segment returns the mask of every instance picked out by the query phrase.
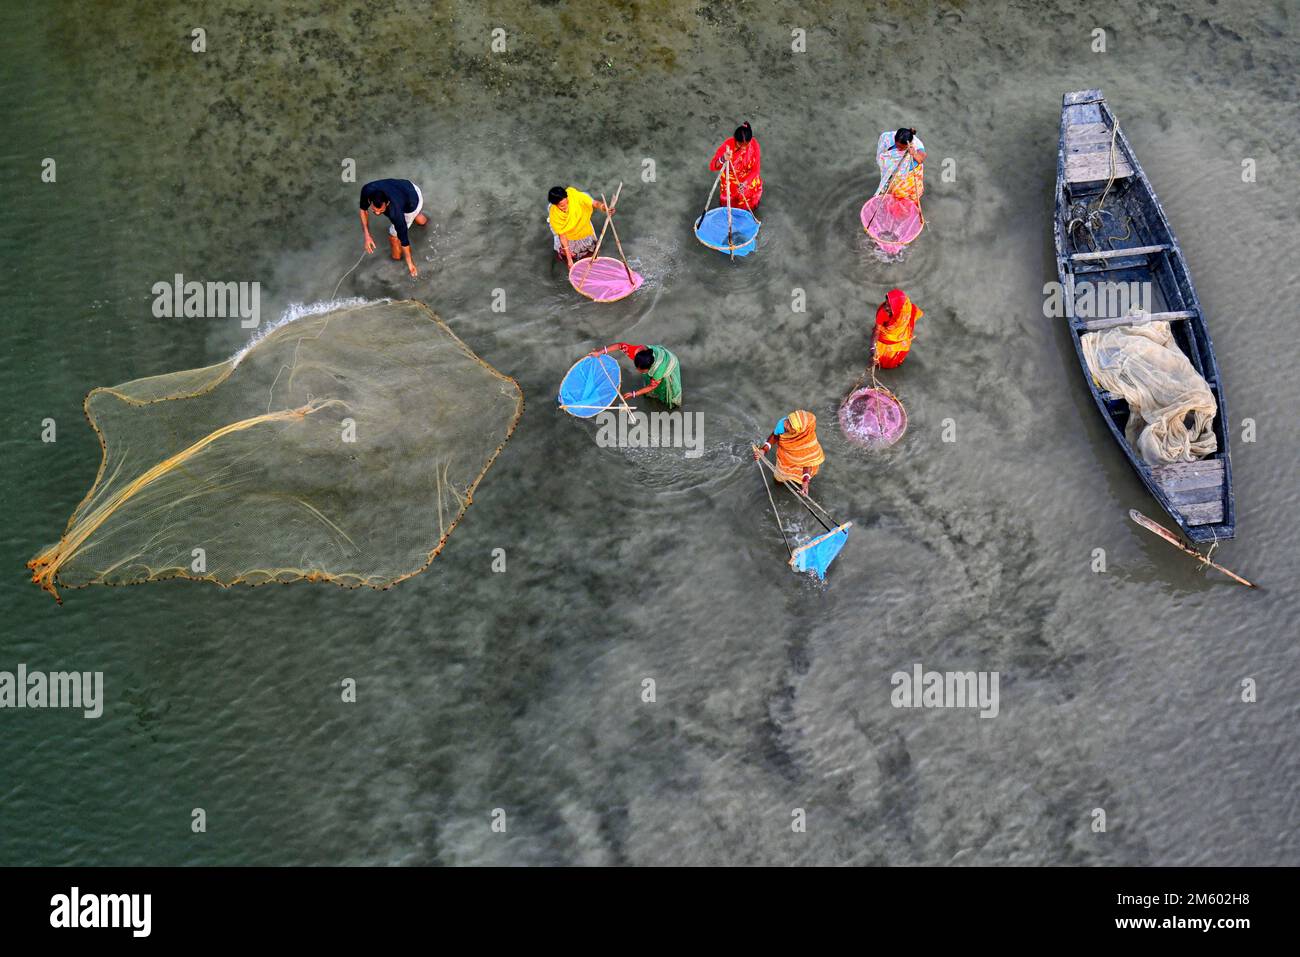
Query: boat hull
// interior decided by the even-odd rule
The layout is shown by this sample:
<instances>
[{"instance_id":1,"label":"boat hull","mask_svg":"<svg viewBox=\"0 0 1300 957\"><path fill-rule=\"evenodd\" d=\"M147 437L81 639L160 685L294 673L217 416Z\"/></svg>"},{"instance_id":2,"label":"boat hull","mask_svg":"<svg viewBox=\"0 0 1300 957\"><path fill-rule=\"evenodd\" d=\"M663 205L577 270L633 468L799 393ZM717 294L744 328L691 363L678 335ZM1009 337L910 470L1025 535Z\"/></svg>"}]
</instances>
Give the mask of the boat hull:
<instances>
[{"instance_id":1,"label":"boat hull","mask_svg":"<svg viewBox=\"0 0 1300 957\"><path fill-rule=\"evenodd\" d=\"M1058 149L1054 227L1057 266L1070 333L1084 379L1111 434L1145 486L1187 537L1200 545L1230 539L1235 536L1235 500L1233 495L1227 406L1206 319L1181 250L1163 210L1122 129L1098 90L1082 90L1064 95ZM1124 311L1098 316L1098 303L1113 305L1125 289L1137 292L1143 310L1169 321L1176 343L1207 382L1217 404L1214 428L1218 450L1200 461L1153 467L1144 461L1124 436L1129 410L1123 399L1102 391L1095 382L1085 360L1081 337L1087 332L1127 324Z\"/></svg>"}]
</instances>

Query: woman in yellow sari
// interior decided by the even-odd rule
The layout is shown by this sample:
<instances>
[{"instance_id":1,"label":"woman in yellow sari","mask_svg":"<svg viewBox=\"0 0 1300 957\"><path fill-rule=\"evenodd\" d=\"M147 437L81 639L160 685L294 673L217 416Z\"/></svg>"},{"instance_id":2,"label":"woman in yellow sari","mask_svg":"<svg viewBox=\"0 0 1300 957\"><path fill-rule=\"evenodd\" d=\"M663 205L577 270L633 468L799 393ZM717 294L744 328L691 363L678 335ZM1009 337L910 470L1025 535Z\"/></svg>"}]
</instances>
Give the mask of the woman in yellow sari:
<instances>
[{"instance_id":1,"label":"woman in yellow sari","mask_svg":"<svg viewBox=\"0 0 1300 957\"><path fill-rule=\"evenodd\" d=\"M590 255L595 251L597 239L592 222L593 208L611 214L615 211L573 186L565 187L555 186L548 191L548 222L553 234L553 247L571 269L574 261Z\"/></svg>"},{"instance_id":2,"label":"woman in yellow sari","mask_svg":"<svg viewBox=\"0 0 1300 957\"><path fill-rule=\"evenodd\" d=\"M825 460L824 453L816 435L816 418L810 411L798 410L791 413L779 421L762 447L755 448L754 455L756 460L772 448L776 448L776 462L773 476L779 481L801 483L803 494L808 495L811 480Z\"/></svg>"}]
</instances>

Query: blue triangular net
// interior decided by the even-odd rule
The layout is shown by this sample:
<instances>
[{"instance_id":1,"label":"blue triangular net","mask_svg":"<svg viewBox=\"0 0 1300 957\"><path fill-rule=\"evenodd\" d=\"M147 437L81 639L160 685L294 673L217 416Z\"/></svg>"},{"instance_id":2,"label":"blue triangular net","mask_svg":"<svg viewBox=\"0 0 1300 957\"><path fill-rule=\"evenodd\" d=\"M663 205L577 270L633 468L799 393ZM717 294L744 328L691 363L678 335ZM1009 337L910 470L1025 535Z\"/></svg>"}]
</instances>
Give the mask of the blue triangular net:
<instances>
[{"instance_id":1,"label":"blue triangular net","mask_svg":"<svg viewBox=\"0 0 1300 957\"><path fill-rule=\"evenodd\" d=\"M806 544L795 549L790 560L791 567L797 571L806 572L810 571L815 573L819 579L824 580L826 572L847 541L848 531L852 522L841 525Z\"/></svg>"},{"instance_id":2,"label":"blue triangular net","mask_svg":"<svg viewBox=\"0 0 1300 957\"><path fill-rule=\"evenodd\" d=\"M586 356L573 365L562 381L557 401L564 410L577 417L589 418L608 408L617 400L619 393L620 371L617 361L610 355Z\"/></svg>"},{"instance_id":3,"label":"blue triangular net","mask_svg":"<svg viewBox=\"0 0 1300 957\"><path fill-rule=\"evenodd\" d=\"M705 213L699 225L695 227L695 235L704 244L714 249L738 256L747 255L756 248L756 237L761 225L751 212L734 207L731 212L731 244L728 243L728 217L726 207L717 207Z\"/></svg>"}]
</instances>

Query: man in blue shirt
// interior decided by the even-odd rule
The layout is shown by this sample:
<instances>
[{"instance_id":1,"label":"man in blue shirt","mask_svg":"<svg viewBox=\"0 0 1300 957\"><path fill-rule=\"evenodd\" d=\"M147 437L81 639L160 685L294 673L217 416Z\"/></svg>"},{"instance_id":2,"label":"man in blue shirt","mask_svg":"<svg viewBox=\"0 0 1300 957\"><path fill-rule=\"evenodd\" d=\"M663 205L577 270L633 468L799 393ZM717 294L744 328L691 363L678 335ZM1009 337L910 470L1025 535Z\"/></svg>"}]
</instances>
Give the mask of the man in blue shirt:
<instances>
[{"instance_id":1,"label":"man in blue shirt","mask_svg":"<svg viewBox=\"0 0 1300 957\"><path fill-rule=\"evenodd\" d=\"M410 274L413 278L419 274L412 258L408 230L412 224L424 226L429 222L422 210L423 200L421 191L412 181L400 179L384 179L366 183L362 188L360 198L360 217L363 228L365 252L370 253L377 247L368 229L368 214L385 215L390 219L389 236L392 259L397 260L405 259Z\"/></svg>"}]
</instances>

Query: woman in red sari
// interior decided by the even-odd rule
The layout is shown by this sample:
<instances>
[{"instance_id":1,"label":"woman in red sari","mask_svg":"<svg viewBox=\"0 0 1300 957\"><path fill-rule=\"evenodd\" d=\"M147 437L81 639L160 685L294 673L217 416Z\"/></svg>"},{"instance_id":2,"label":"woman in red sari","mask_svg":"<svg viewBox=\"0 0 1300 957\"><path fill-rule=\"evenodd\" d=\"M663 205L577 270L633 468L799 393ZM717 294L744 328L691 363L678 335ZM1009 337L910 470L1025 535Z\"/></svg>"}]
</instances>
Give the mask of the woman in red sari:
<instances>
[{"instance_id":1,"label":"woman in red sari","mask_svg":"<svg viewBox=\"0 0 1300 957\"><path fill-rule=\"evenodd\" d=\"M710 163L710 170L718 172L723 170L725 159L730 159L730 172L723 175L721 182L721 201L724 205L753 210L757 207L761 199L763 188L761 176L761 153L758 141L754 139L750 123L746 121L719 147Z\"/></svg>"}]
</instances>

